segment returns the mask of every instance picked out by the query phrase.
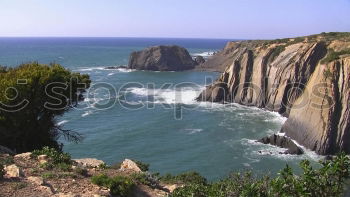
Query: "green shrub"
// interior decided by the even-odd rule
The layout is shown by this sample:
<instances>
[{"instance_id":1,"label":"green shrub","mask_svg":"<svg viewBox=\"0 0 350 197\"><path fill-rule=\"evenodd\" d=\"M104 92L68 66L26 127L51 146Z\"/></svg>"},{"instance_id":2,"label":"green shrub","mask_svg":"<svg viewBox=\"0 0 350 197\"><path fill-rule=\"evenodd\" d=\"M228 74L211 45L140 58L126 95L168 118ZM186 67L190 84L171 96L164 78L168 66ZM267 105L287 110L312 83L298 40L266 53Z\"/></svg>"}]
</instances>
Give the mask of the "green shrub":
<instances>
[{"instance_id":1,"label":"green shrub","mask_svg":"<svg viewBox=\"0 0 350 197\"><path fill-rule=\"evenodd\" d=\"M68 153L64 153L56 150L57 149L47 147L43 147L43 149L39 150L35 150L32 152L32 156L35 157L39 156L40 155L46 155L50 158L50 162L51 162L56 165L59 164L72 164L71 157Z\"/></svg>"},{"instance_id":2,"label":"green shrub","mask_svg":"<svg viewBox=\"0 0 350 197\"><path fill-rule=\"evenodd\" d=\"M104 174L100 174L102 175L93 176L91 179L92 183L97 185L109 188L112 195L120 196L121 197L125 197L129 196L132 191L132 190L135 185L132 179L128 177L120 176L116 176L112 178L111 178Z\"/></svg>"},{"instance_id":3,"label":"green shrub","mask_svg":"<svg viewBox=\"0 0 350 197\"><path fill-rule=\"evenodd\" d=\"M64 171L71 171L71 164L63 163L60 163L56 164L56 167L61 170Z\"/></svg>"},{"instance_id":4,"label":"green shrub","mask_svg":"<svg viewBox=\"0 0 350 197\"><path fill-rule=\"evenodd\" d=\"M134 182L130 178L122 176L117 176L112 178L111 184L109 188L110 188L110 193L117 196L124 197L130 196L131 193L134 186L135 186Z\"/></svg>"},{"instance_id":5,"label":"green shrub","mask_svg":"<svg viewBox=\"0 0 350 197\"><path fill-rule=\"evenodd\" d=\"M99 165L98 168L103 169L108 169L109 167L107 164L103 163Z\"/></svg>"},{"instance_id":6,"label":"green shrub","mask_svg":"<svg viewBox=\"0 0 350 197\"><path fill-rule=\"evenodd\" d=\"M341 51L336 52L332 49L331 48L328 52L327 56L320 62L323 63L323 64L331 62L335 60L338 60L341 55L350 54L350 49L345 49Z\"/></svg>"},{"instance_id":7,"label":"green shrub","mask_svg":"<svg viewBox=\"0 0 350 197\"><path fill-rule=\"evenodd\" d=\"M77 166L74 170L75 173L79 175L86 176L84 177L88 176L88 171L86 169L78 167Z\"/></svg>"},{"instance_id":8,"label":"green shrub","mask_svg":"<svg viewBox=\"0 0 350 197\"><path fill-rule=\"evenodd\" d=\"M332 196L333 197L342 196L344 191L344 185L347 178L349 178L350 161L349 157L344 154L339 154L333 161L320 161L321 167L318 169L313 169L309 161L305 160L300 163L300 166L303 172L300 176L293 173L292 169L288 166L281 170L277 177L272 179L266 176L261 178L254 177L249 172L241 174L239 173L233 174L223 180L209 184L197 183L186 184L185 187L178 188L169 196L176 197L193 196L198 197L211 196L215 197L238 196L242 196L247 197L254 196L258 197L293 196L322 197Z\"/></svg>"},{"instance_id":9,"label":"green shrub","mask_svg":"<svg viewBox=\"0 0 350 197\"><path fill-rule=\"evenodd\" d=\"M148 172L144 172L146 173L133 173L131 176L131 177L134 181L144 185L150 186L153 189L161 187L159 185L159 179L158 174L152 174Z\"/></svg>"},{"instance_id":10,"label":"green shrub","mask_svg":"<svg viewBox=\"0 0 350 197\"><path fill-rule=\"evenodd\" d=\"M45 173L40 176L44 179L52 179L57 177L57 175L51 172L47 172L49 173Z\"/></svg>"},{"instance_id":11,"label":"green shrub","mask_svg":"<svg viewBox=\"0 0 350 197\"><path fill-rule=\"evenodd\" d=\"M173 184L171 183L188 184L206 184L207 182L206 178L205 178L198 173L196 172L187 172L174 176L170 174L167 174L159 178L163 182Z\"/></svg>"},{"instance_id":12,"label":"green shrub","mask_svg":"<svg viewBox=\"0 0 350 197\"><path fill-rule=\"evenodd\" d=\"M82 136L76 132L64 129L56 123L57 116L61 116L68 111L81 100L83 92L89 87L91 82L88 75L82 75L78 73L74 73L60 65L55 63L48 65L33 62L20 65L19 67L5 68L0 68L0 102L4 105L11 106L15 106L23 101L28 101L24 108L20 110L0 110L0 125L3 127L0 130L0 144L13 150L17 150L17 153L28 152L47 146L59 149L61 148L57 140L62 137L69 141L77 142L81 140ZM66 84L67 88L54 88L58 84ZM25 84L16 82L20 79L26 80ZM17 91L7 91L10 87Z\"/></svg>"},{"instance_id":13,"label":"green shrub","mask_svg":"<svg viewBox=\"0 0 350 197\"><path fill-rule=\"evenodd\" d=\"M271 61L272 61L277 57L278 57L280 53L282 53L285 49L286 46L284 45L281 45L277 46L277 47L273 49L273 51L270 56Z\"/></svg>"}]
</instances>

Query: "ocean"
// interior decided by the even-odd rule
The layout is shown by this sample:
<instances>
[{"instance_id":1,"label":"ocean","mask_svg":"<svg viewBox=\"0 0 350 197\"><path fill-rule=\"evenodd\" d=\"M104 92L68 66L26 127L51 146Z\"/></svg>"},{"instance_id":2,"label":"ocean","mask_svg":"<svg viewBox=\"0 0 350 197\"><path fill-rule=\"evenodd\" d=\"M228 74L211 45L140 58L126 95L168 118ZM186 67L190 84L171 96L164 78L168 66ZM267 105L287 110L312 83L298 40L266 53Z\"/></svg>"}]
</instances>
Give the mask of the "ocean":
<instances>
[{"instance_id":1,"label":"ocean","mask_svg":"<svg viewBox=\"0 0 350 197\"><path fill-rule=\"evenodd\" d=\"M75 72L89 74L93 82L92 88L87 92L85 101L80 103L77 107L57 119L57 123L66 129L70 129L80 133L84 136L83 142L76 144L60 139L64 146L64 151L69 152L75 158L91 157L103 160L110 165L121 161L126 158L139 160L150 164L151 172L170 173L178 173L188 171L197 171L210 180L215 180L225 177L228 173L246 170L250 170L260 175L275 174L287 164L297 170L298 163L305 158L316 162L320 157L310 151L306 150L306 154L299 156L279 154L283 149L255 142L255 140L278 132L286 119L278 114L261 109L233 104L222 104L199 102L194 100L204 88L218 77L220 73L191 71L181 72L159 72L137 71L123 68L115 69L105 69L110 66L125 66L128 62L129 54L133 51L156 45L179 45L187 48L192 55L202 55L207 58L214 52L223 48L228 40L208 39L134 38L0 38L0 65L12 67L26 62L35 61L42 63L56 62Z\"/></svg>"}]
</instances>

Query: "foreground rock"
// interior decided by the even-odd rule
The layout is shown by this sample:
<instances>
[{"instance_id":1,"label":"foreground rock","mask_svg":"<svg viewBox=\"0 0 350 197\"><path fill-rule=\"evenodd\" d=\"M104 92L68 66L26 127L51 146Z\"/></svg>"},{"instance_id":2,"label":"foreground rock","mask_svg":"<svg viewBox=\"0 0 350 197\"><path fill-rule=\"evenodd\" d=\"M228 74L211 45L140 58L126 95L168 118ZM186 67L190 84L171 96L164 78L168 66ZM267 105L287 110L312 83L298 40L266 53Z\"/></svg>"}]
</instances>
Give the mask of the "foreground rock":
<instances>
[{"instance_id":1,"label":"foreground rock","mask_svg":"<svg viewBox=\"0 0 350 197\"><path fill-rule=\"evenodd\" d=\"M295 140L300 144L323 155L334 154L341 151L350 154L350 33L334 33L337 34L323 34L292 39L285 39L270 41L249 41L229 42L223 50L202 65L214 67L220 70L224 68L222 74L216 82L206 88L196 100L202 101L225 102L233 102L249 106L254 106L277 112L288 118L280 131Z\"/></svg>"},{"instance_id":2,"label":"foreground rock","mask_svg":"<svg viewBox=\"0 0 350 197\"><path fill-rule=\"evenodd\" d=\"M73 159L73 161L77 162L78 165L82 165L84 167L89 167L96 168L100 166L106 164L101 160L100 160L93 158L85 158L81 159Z\"/></svg>"},{"instance_id":3,"label":"foreground rock","mask_svg":"<svg viewBox=\"0 0 350 197\"><path fill-rule=\"evenodd\" d=\"M265 137L257 141L264 144L269 144L283 148L284 148L288 149L282 154L293 154L300 155L304 153L304 151L294 143L291 139L284 136L282 136L274 134L268 137Z\"/></svg>"},{"instance_id":4,"label":"foreground rock","mask_svg":"<svg viewBox=\"0 0 350 197\"><path fill-rule=\"evenodd\" d=\"M6 173L5 176L9 178L18 178L23 176L23 172L21 168L14 164L8 166L7 165L4 169Z\"/></svg>"},{"instance_id":5,"label":"foreground rock","mask_svg":"<svg viewBox=\"0 0 350 197\"><path fill-rule=\"evenodd\" d=\"M120 170L124 171L126 170L130 170L136 172L142 172L142 171L135 162L129 159L125 159L122 163L120 169Z\"/></svg>"},{"instance_id":6,"label":"foreground rock","mask_svg":"<svg viewBox=\"0 0 350 197\"><path fill-rule=\"evenodd\" d=\"M150 47L145 49L141 51L133 52L130 56L128 68L133 69L141 70L160 71L181 71L193 69L196 65L196 62L192 58L189 53L186 49L178 46L156 46Z\"/></svg>"}]
</instances>

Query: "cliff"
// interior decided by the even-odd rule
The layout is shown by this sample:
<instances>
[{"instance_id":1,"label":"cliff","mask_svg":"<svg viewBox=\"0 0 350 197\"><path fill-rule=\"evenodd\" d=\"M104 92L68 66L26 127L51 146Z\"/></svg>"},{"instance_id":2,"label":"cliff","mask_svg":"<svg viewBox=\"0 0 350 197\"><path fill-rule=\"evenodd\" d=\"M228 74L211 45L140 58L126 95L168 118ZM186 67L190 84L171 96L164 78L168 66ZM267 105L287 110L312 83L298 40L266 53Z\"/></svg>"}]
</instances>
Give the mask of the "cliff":
<instances>
[{"instance_id":1,"label":"cliff","mask_svg":"<svg viewBox=\"0 0 350 197\"><path fill-rule=\"evenodd\" d=\"M213 70L221 70L225 67L221 76L197 98L202 101L223 102L233 102L251 106L255 106L277 112L288 118L280 131L308 148L313 150L320 154L332 154L342 151L350 153L350 106L349 102L350 88L350 33L324 33L318 35L269 41L249 41L229 42L223 50L201 66Z\"/></svg>"},{"instance_id":2,"label":"cliff","mask_svg":"<svg viewBox=\"0 0 350 197\"><path fill-rule=\"evenodd\" d=\"M189 53L185 48L177 46L156 46L150 47L145 49L141 51L133 52L130 56L128 68L133 69L141 70L162 71L180 71L193 69L197 64L192 58Z\"/></svg>"}]
</instances>

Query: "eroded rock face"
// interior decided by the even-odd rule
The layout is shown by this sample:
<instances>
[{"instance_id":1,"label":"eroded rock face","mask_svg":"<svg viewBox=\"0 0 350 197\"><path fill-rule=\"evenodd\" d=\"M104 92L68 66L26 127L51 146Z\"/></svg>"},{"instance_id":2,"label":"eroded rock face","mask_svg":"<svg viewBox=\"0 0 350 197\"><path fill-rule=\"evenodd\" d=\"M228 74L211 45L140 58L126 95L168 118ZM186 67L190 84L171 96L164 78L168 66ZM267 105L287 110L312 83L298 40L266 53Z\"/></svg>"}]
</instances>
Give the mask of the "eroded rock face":
<instances>
[{"instance_id":1,"label":"eroded rock face","mask_svg":"<svg viewBox=\"0 0 350 197\"><path fill-rule=\"evenodd\" d=\"M141 70L162 71L181 71L193 69L195 67L196 63L192 58L186 49L178 46L156 46L150 47L145 49L141 51L133 52L130 56L128 68L133 69Z\"/></svg>"},{"instance_id":2,"label":"eroded rock face","mask_svg":"<svg viewBox=\"0 0 350 197\"><path fill-rule=\"evenodd\" d=\"M331 50L341 50L350 46L350 41L340 42L319 38L298 41L290 40L282 42L246 41L228 43L224 50L220 52L204 64L213 63L212 67L226 67L219 79L204 90L196 100L202 101L223 102L233 102L249 106L255 106L277 112L288 118L281 131L302 145L321 154L333 154L340 151L350 152L350 81L350 55L344 55L327 63L320 62Z\"/></svg>"},{"instance_id":3,"label":"eroded rock face","mask_svg":"<svg viewBox=\"0 0 350 197\"><path fill-rule=\"evenodd\" d=\"M284 148L288 149L283 153L286 154L293 154L300 155L304 153L304 151L294 143L291 139L284 136L282 136L274 134L268 137L265 137L257 141L264 144L269 144L283 148Z\"/></svg>"}]
</instances>

